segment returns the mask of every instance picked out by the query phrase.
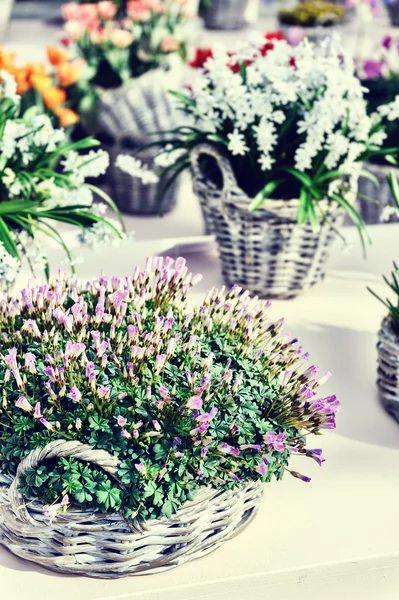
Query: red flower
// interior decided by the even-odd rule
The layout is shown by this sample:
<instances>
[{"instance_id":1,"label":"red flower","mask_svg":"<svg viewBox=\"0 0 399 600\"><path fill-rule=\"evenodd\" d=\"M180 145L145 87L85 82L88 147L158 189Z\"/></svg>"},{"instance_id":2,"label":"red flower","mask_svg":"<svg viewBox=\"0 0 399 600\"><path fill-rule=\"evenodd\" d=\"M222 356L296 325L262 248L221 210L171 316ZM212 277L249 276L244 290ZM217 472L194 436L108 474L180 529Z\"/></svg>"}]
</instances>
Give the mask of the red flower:
<instances>
[{"instance_id":1,"label":"red flower","mask_svg":"<svg viewBox=\"0 0 399 600\"><path fill-rule=\"evenodd\" d=\"M72 38L68 36L62 36L59 40L61 44L65 47L69 47L70 46L72 42Z\"/></svg>"},{"instance_id":2,"label":"red flower","mask_svg":"<svg viewBox=\"0 0 399 600\"><path fill-rule=\"evenodd\" d=\"M194 59L189 63L189 66L193 68L202 68L208 59L213 57L213 52L211 48L197 48L196 51Z\"/></svg>"},{"instance_id":3,"label":"red flower","mask_svg":"<svg viewBox=\"0 0 399 600\"><path fill-rule=\"evenodd\" d=\"M264 35L264 38L268 40L285 40L285 37L283 33L279 31L274 31L276 32L269 32Z\"/></svg>"},{"instance_id":4,"label":"red flower","mask_svg":"<svg viewBox=\"0 0 399 600\"><path fill-rule=\"evenodd\" d=\"M274 44L273 41L278 40L285 40L283 33L279 31L274 31L276 32L269 32L264 35L264 38L268 41L260 48L260 52L262 56L265 56L268 52L274 48Z\"/></svg>"}]
</instances>

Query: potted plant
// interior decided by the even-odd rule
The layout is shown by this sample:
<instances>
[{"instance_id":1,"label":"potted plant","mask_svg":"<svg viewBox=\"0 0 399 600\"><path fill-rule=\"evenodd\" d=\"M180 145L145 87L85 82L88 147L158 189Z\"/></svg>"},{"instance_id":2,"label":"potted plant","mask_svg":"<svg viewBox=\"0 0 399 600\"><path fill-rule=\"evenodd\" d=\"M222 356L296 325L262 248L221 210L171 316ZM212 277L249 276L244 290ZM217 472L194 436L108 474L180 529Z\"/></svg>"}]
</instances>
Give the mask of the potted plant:
<instances>
[{"instance_id":1,"label":"potted plant","mask_svg":"<svg viewBox=\"0 0 399 600\"><path fill-rule=\"evenodd\" d=\"M21 110L21 98L16 92L16 81L6 70L0 70L0 286L4 287L13 283L20 268L21 260L25 260L34 272L35 268L44 268L48 274L48 262L42 243L45 237L57 243L64 249L73 269L72 256L58 228L61 222L79 227L81 241L93 241L97 237L123 237L123 224L112 200L95 186L85 181L88 177L94 178L105 171L108 165L108 155L102 150L92 150L98 143L90 137L74 144L67 141L64 130L54 128L49 117L39 111L38 107L32 107L26 111ZM103 204L95 205L92 200L96 195L101 196L118 214L118 221L104 217Z\"/></svg>"},{"instance_id":2,"label":"potted plant","mask_svg":"<svg viewBox=\"0 0 399 600\"><path fill-rule=\"evenodd\" d=\"M217 49L206 61L202 69L197 70L189 89L174 94L187 119L185 125L175 129L173 139L161 144L160 155L167 174L174 176L191 163L194 189L201 203L208 231L216 235L224 278L263 296L287 298L294 296L323 279L329 247L339 230L340 222L346 212L358 228L363 244L366 236L363 221L353 206L358 175L363 173L362 162L374 154L386 155L391 151L380 147L384 138L385 117L380 114L368 117L361 82L355 77L353 62L343 51L338 40L324 40L317 48L307 40L292 48L282 39L264 39L241 48L239 56ZM387 105L391 117L398 109L398 104Z\"/></svg>"},{"instance_id":3,"label":"potted plant","mask_svg":"<svg viewBox=\"0 0 399 600\"><path fill-rule=\"evenodd\" d=\"M301 27L305 36L315 41L331 34L332 28L343 23L345 15L345 8L339 4L322 0L306 1L301 3L290 9L283 9L278 12L279 25L288 38L290 37L289 30L293 28Z\"/></svg>"},{"instance_id":4,"label":"potted plant","mask_svg":"<svg viewBox=\"0 0 399 600\"><path fill-rule=\"evenodd\" d=\"M394 171L396 178L399 174L397 166L399 131L399 123L396 113L390 113L386 105L390 105L399 93L399 63L398 46L399 40L394 39L390 36L386 36L378 46L374 49L373 58L359 61L358 73L363 85L368 91L366 96L369 113L378 112L386 117L386 137L383 142L384 149L392 148L392 155L381 155L377 154L371 158L367 165L367 170L376 178L372 180L363 177L359 177L359 199L360 213L366 223L376 223L387 220L397 219L397 212L394 207L394 199L387 178L389 171Z\"/></svg>"},{"instance_id":5,"label":"potted plant","mask_svg":"<svg viewBox=\"0 0 399 600\"><path fill-rule=\"evenodd\" d=\"M2 388L1 431L0 543L17 555L57 571L105 578L164 571L215 549L246 526L259 507L263 484L282 477L287 472L304 481L310 480L289 465L306 455L320 464L324 461L320 450L306 446L310 435L334 428L339 402L335 396L318 397L319 387L331 374L318 379L316 366L307 366L308 357L296 340L279 334L284 320L269 322L268 303L252 297L240 288L211 290L194 309L187 298L190 290L202 277L188 274L184 259L157 258L125 279L101 277L84 285L74 283L61 274L45 285L33 281L19 296L7 296L0 305L0 330L4 341L0 361L0 379Z\"/></svg>"},{"instance_id":6,"label":"potted plant","mask_svg":"<svg viewBox=\"0 0 399 600\"><path fill-rule=\"evenodd\" d=\"M144 207L147 213L158 213L159 205L151 203L151 196L155 196L159 185L153 183L152 187L132 186L119 169L115 168L115 160L121 151L138 159L139 148L148 141L149 132L161 129L170 129L176 125L177 117L167 93L168 86L180 85L182 59L185 58L188 16L184 3L177 0L129 0L117 13L117 6L111 1L89 4L67 3L63 8L63 15L66 20L65 29L73 42L79 57L85 60L87 65L80 78L81 99L78 110L87 129L106 141L110 154L111 168L109 172L111 189L115 189L115 201L125 212L142 213ZM164 212L171 210L176 201L176 194L170 188L163 204ZM144 157L147 163L152 166L153 152L147 152Z\"/></svg>"},{"instance_id":7,"label":"potted plant","mask_svg":"<svg viewBox=\"0 0 399 600\"><path fill-rule=\"evenodd\" d=\"M79 59L73 61L68 52L54 47L47 47L47 53L51 68L43 63L30 63L20 66L15 63L15 55L0 46L0 68L5 70L15 78L17 92L21 97L21 110L26 110L32 106L39 106L41 112L48 112L55 124L63 128L73 128L79 121L79 116L76 110L77 104L80 99L80 93L78 89L78 81L84 67L84 62Z\"/></svg>"},{"instance_id":8,"label":"potted plant","mask_svg":"<svg viewBox=\"0 0 399 600\"><path fill-rule=\"evenodd\" d=\"M378 375L377 384L379 388L381 400L387 411L399 422L399 282L399 266L394 262L394 267L391 273L391 278L383 277L384 281L395 294L395 298L393 302L388 298L383 299L372 290L368 288L371 293L386 306L388 310L388 314L382 321L380 329L378 333L378 342L377 346L378 354Z\"/></svg>"}]
</instances>

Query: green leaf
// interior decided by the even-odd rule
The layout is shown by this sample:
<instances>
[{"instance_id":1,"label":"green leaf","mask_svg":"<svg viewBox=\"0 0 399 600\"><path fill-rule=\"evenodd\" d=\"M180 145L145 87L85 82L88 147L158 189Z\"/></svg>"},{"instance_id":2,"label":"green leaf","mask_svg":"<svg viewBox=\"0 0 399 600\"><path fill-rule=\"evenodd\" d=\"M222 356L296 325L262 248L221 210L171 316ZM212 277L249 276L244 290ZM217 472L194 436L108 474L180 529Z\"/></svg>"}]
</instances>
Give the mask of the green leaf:
<instances>
[{"instance_id":1,"label":"green leaf","mask_svg":"<svg viewBox=\"0 0 399 600\"><path fill-rule=\"evenodd\" d=\"M297 215L297 219L299 224L302 224L306 222L308 215L307 213L308 209L308 193L306 189L305 188L301 188L300 192L298 212Z\"/></svg>"},{"instance_id":2,"label":"green leaf","mask_svg":"<svg viewBox=\"0 0 399 600\"><path fill-rule=\"evenodd\" d=\"M290 167L283 167L282 171L285 171L289 173L300 181L308 188L312 187L313 186L313 182L311 178L306 174L294 168Z\"/></svg>"},{"instance_id":3,"label":"green leaf","mask_svg":"<svg viewBox=\"0 0 399 600\"><path fill-rule=\"evenodd\" d=\"M340 195L335 193L331 195L335 201L343 207L346 212L358 229L362 245L364 256L366 253L365 242L364 238L367 234L364 222L360 215L347 200Z\"/></svg>"},{"instance_id":4,"label":"green leaf","mask_svg":"<svg viewBox=\"0 0 399 600\"><path fill-rule=\"evenodd\" d=\"M399 209L399 188L398 183L396 179L395 175L392 170L388 175L388 183L394 199L397 208Z\"/></svg>"},{"instance_id":5,"label":"green leaf","mask_svg":"<svg viewBox=\"0 0 399 600\"><path fill-rule=\"evenodd\" d=\"M277 179L267 183L263 189L257 194L251 202L248 209L251 212L255 210L261 206L265 199L269 197L278 187L283 181L283 179Z\"/></svg>"},{"instance_id":6,"label":"green leaf","mask_svg":"<svg viewBox=\"0 0 399 600\"><path fill-rule=\"evenodd\" d=\"M126 231L124 222L120 212L117 206L110 196L103 191L99 188L93 185L89 184L85 184L88 189L90 189L94 193L101 197L112 209L117 217L118 220L121 225L123 233Z\"/></svg>"},{"instance_id":7,"label":"green leaf","mask_svg":"<svg viewBox=\"0 0 399 600\"><path fill-rule=\"evenodd\" d=\"M2 217L0 217L0 241L2 241L5 249L9 254L15 258L19 258L19 255L17 247L14 241L11 236L9 229L6 224Z\"/></svg>"},{"instance_id":8,"label":"green leaf","mask_svg":"<svg viewBox=\"0 0 399 600\"><path fill-rule=\"evenodd\" d=\"M191 106L195 106L195 101L183 94L179 92L172 90L168 90L168 93L186 105Z\"/></svg>"}]
</instances>

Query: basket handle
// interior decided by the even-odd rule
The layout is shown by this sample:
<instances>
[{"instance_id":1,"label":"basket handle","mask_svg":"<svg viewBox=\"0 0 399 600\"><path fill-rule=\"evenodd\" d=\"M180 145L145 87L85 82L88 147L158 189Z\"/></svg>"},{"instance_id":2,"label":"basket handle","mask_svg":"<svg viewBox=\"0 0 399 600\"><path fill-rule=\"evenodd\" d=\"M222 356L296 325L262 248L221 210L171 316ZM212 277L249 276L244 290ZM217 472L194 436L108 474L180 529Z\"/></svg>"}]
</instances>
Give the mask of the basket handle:
<instances>
[{"instance_id":1,"label":"basket handle","mask_svg":"<svg viewBox=\"0 0 399 600\"><path fill-rule=\"evenodd\" d=\"M70 441L60 439L49 443L43 448L39 447L33 450L22 460L18 466L17 471L9 490L9 498L10 506L13 511L22 521L35 525L43 525L43 523L35 520L29 512L24 498L18 489L21 477L23 476L28 468L34 468L46 460L64 457L74 457L82 461L91 463L99 467L121 485L121 483L117 476L117 472L119 463L119 459L104 450L93 448L76 440Z\"/></svg>"},{"instance_id":2,"label":"basket handle","mask_svg":"<svg viewBox=\"0 0 399 600\"><path fill-rule=\"evenodd\" d=\"M227 215L226 209L228 204L236 204L233 199L235 191L239 197L244 194L237 184L237 182L229 160L223 156L214 146L207 144L200 144L194 148L190 155L190 159L192 170L194 177L194 181L199 180L203 180L208 176L203 171L200 162L200 158L205 155L212 157L215 161L217 166L220 171L222 182L221 194L222 210Z\"/></svg>"}]
</instances>

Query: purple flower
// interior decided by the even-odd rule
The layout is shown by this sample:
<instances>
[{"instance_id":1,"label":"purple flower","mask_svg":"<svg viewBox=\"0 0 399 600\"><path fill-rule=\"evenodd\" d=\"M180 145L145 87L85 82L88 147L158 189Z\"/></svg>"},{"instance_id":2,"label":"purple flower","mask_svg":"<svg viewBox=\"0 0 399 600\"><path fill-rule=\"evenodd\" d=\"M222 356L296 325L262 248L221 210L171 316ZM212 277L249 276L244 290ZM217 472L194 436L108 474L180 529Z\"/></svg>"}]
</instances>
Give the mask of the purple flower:
<instances>
[{"instance_id":1,"label":"purple flower","mask_svg":"<svg viewBox=\"0 0 399 600\"><path fill-rule=\"evenodd\" d=\"M384 63L383 61L367 60L366 60L363 65L363 69L367 79L375 79L382 76L382 70Z\"/></svg>"},{"instance_id":2,"label":"purple flower","mask_svg":"<svg viewBox=\"0 0 399 600\"><path fill-rule=\"evenodd\" d=\"M161 429L161 427L158 421L156 420L152 420L152 423L156 431L160 431Z\"/></svg>"},{"instance_id":3,"label":"purple flower","mask_svg":"<svg viewBox=\"0 0 399 600\"><path fill-rule=\"evenodd\" d=\"M291 475L305 482L309 482L312 480L309 477L299 473L295 471L290 471Z\"/></svg>"},{"instance_id":4,"label":"purple flower","mask_svg":"<svg viewBox=\"0 0 399 600\"><path fill-rule=\"evenodd\" d=\"M239 448L235 448L230 445L226 443L221 443L217 448L220 452L224 452L223 453L232 455L237 456L241 453Z\"/></svg>"},{"instance_id":5,"label":"purple flower","mask_svg":"<svg viewBox=\"0 0 399 600\"><path fill-rule=\"evenodd\" d=\"M144 476L145 476L147 472L146 469L145 465L142 463L136 463L134 466L139 472L140 473Z\"/></svg>"},{"instance_id":6,"label":"purple flower","mask_svg":"<svg viewBox=\"0 0 399 600\"><path fill-rule=\"evenodd\" d=\"M259 473L262 477L267 474L267 467L269 463L267 459L265 458L263 458L263 462L256 466L254 470Z\"/></svg>"},{"instance_id":7,"label":"purple flower","mask_svg":"<svg viewBox=\"0 0 399 600\"><path fill-rule=\"evenodd\" d=\"M81 401L82 397L82 395L78 388L75 386L73 386L70 390L68 397L74 402L78 403Z\"/></svg>"},{"instance_id":8,"label":"purple flower","mask_svg":"<svg viewBox=\"0 0 399 600\"><path fill-rule=\"evenodd\" d=\"M262 446L259 444L244 444L239 446L241 450L249 449L253 449L259 452L262 450Z\"/></svg>"},{"instance_id":9,"label":"purple flower","mask_svg":"<svg viewBox=\"0 0 399 600\"><path fill-rule=\"evenodd\" d=\"M76 429L79 431L81 429L82 425L81 419L80 418L76 418L75 425Z\"/></svg>"},{"instance_id":10,"label":"purple flower","mask_svg":"<svg viewBox=\"0 0 399 600\"><path fill-rule=\"evenodd\" d=\"M122 429L121 431L121 435L127 439L130 439L132 437L130 433L125 429Z\"/></svg>"},{"instance_id":11,"label":"purple flower","mask_svg":"<svg viewBox=\"0 0 399 600\"><path fill-rule=\"evenodd\" d=\"M284 452L284 446L283 441L287 438L286 434L282 433L277 435L273 432L269 431L265 436L264 440L266 445L272 447L277 451L281 453Z\"/></svg>"},{"instance_id":12,"label":"purple flower","mask_svg":"<svg viewBox=\"0 0 399 600\"><path fill-rule=\"evenodd\" d=\"M22 396L18 398L19 399L15 402L15 406L16 406L27 412L32 413L34 409L26 398L27 397Z\"/></svg>"},{"instance_id":13,"label":"purple flower","mask_svg":"<svg viewBox=\"0 0 399 600\"><path fill-rule=\"evenodd\" d=\"M393 39L392 40L392 36L388 35L383 38L381 45L385 48L389 50L391 48Z\"/></svg>"},{"instance_id":14,"label":"purple flower","mask_svg":"<svg viewBox=\"0 0 399 600\"><path fill-rule=\"evenodd\" d=\"M217 414L218 410L216 407L213 407L209 413L202 413L204 414L198 416L196 419L199 422L205 422L209 423L215 416Z\"/></svg>"},{"instance_id":15,"label":"purple flower","mask_svg":"<svg viewBox=\"0 0 399 600\"><path fill-rule=\"evenodd\" d=\"M162 399L167 399L169 394L168 390L165 386L161 385L159 391Z\"/></svg>"},{"instance_id":16,"label":"purple flower","mask_svg":"<svg viewBox=\"0 0 399 600\"><path fill-rule=\"evenodd\" d=\"M35 356L32 352L27 352L25 355L25 366L31 374L36 374L37 372L36 366L35 363Z\"/></svg>"},{"instance_id":17,"label":"purple flower","mask_svg":"<svg viewBox=\"0 0 399 600\"><path fill-rule=\"evenodd\" d=\"M100 386L97 392L100 399L107 399L107 401L110 397L111 390L110 388L103 385L101 386ZM92 377L92 374L89 376Z\"/></svg>"},{"instance_id":18,"label":"purple flower","mask_svg":"<svg viewBox=\"0 0 399 600\"><path fill-rule=\"evenodd\" d=\"M33 415L35 419L39 419L42 417L41 412L41 405L39 401L38 403L36 403L34 411L34 415Z\"/></svg>"},{"instance_id":19,"label":"purple flower","mask_svg":"<svg viewBox=\"0 0 399 600\"><path fill-rule=\"evenodd\" d=\"M183 453L179 451L175 451L174 455L176 458L180 458L184 456L184 454Z\"/></svg>"},{"instance_id":20,"label":"purple flower","mask_svg":"<svg viewBox=\"0 0 399 600\"><path fill-rule=\"evenodd\" d=\"M194 409L201 409L203 405L203 401L201 397L196 395L191 397L190 397L186 404L187 408Z\"/></svg>"},{"instance_id":21,"label":"purple flower","mask_svg":"<svg viewBox=\"0 0 399 600\"><path fill-rule=\"evenodd\" d=\"M66 345L65 354L68 358L69 357L73 359L76 359L83 353L86 348L85 344L80 342L76 342L74 343L70 341L68 341Z\"/></svg>"},{"instance_id":22,"label":"purple flower","mask_svg":"<svg viewBox=\"0 0 399 600\"><path fill-rule=\"evenodd\" d=\"M331 372L327 371L324 376L322 376L318 382L319 387L320 386L326 383L332 376Z\"/></svg>"},{"instance_id":23,"label":"purple flower","mask_svg":"<svg viewBox=\"0 0 399 600\"><path fill-rule=\"evenodd\" d=\"M310 450L306 450L306 456L307 456L313 459L317 462L320 467L324 461L325 463L325 459L322 456L322 449L312 449Z\"/></svg>"},{"instance_id":24,"label":"purple flower","mask_svg":"<svg viewBox=\"0 0 399 600\"><path fill-rule=\"evenodd\" d=\"M123 427L126 425L127 421L127 419L121 415L120 414L117 418L117 422L118 426Z\"/></svg>"},{"instance_id":25,"label":"purple flower","mask_svg":"<svg viewBox=\"0 0 399 600\"><path fill-rule=\"evenodd\" d=\"M54 426L48 421L44 418L40 418L40 422L44 427L50 431L52 431L54 430Z\"/></svg>"},{"instance_id":26,"label":"purple flower","mask_svg":"<svg viewBox=\"0 0 399 600\"><path fill-rule=\"evenodd\" d=\"M174 446L180 446L182 442L181 438L179 437L175 437L173 443Z\"/></svg>"}]
</instances>

